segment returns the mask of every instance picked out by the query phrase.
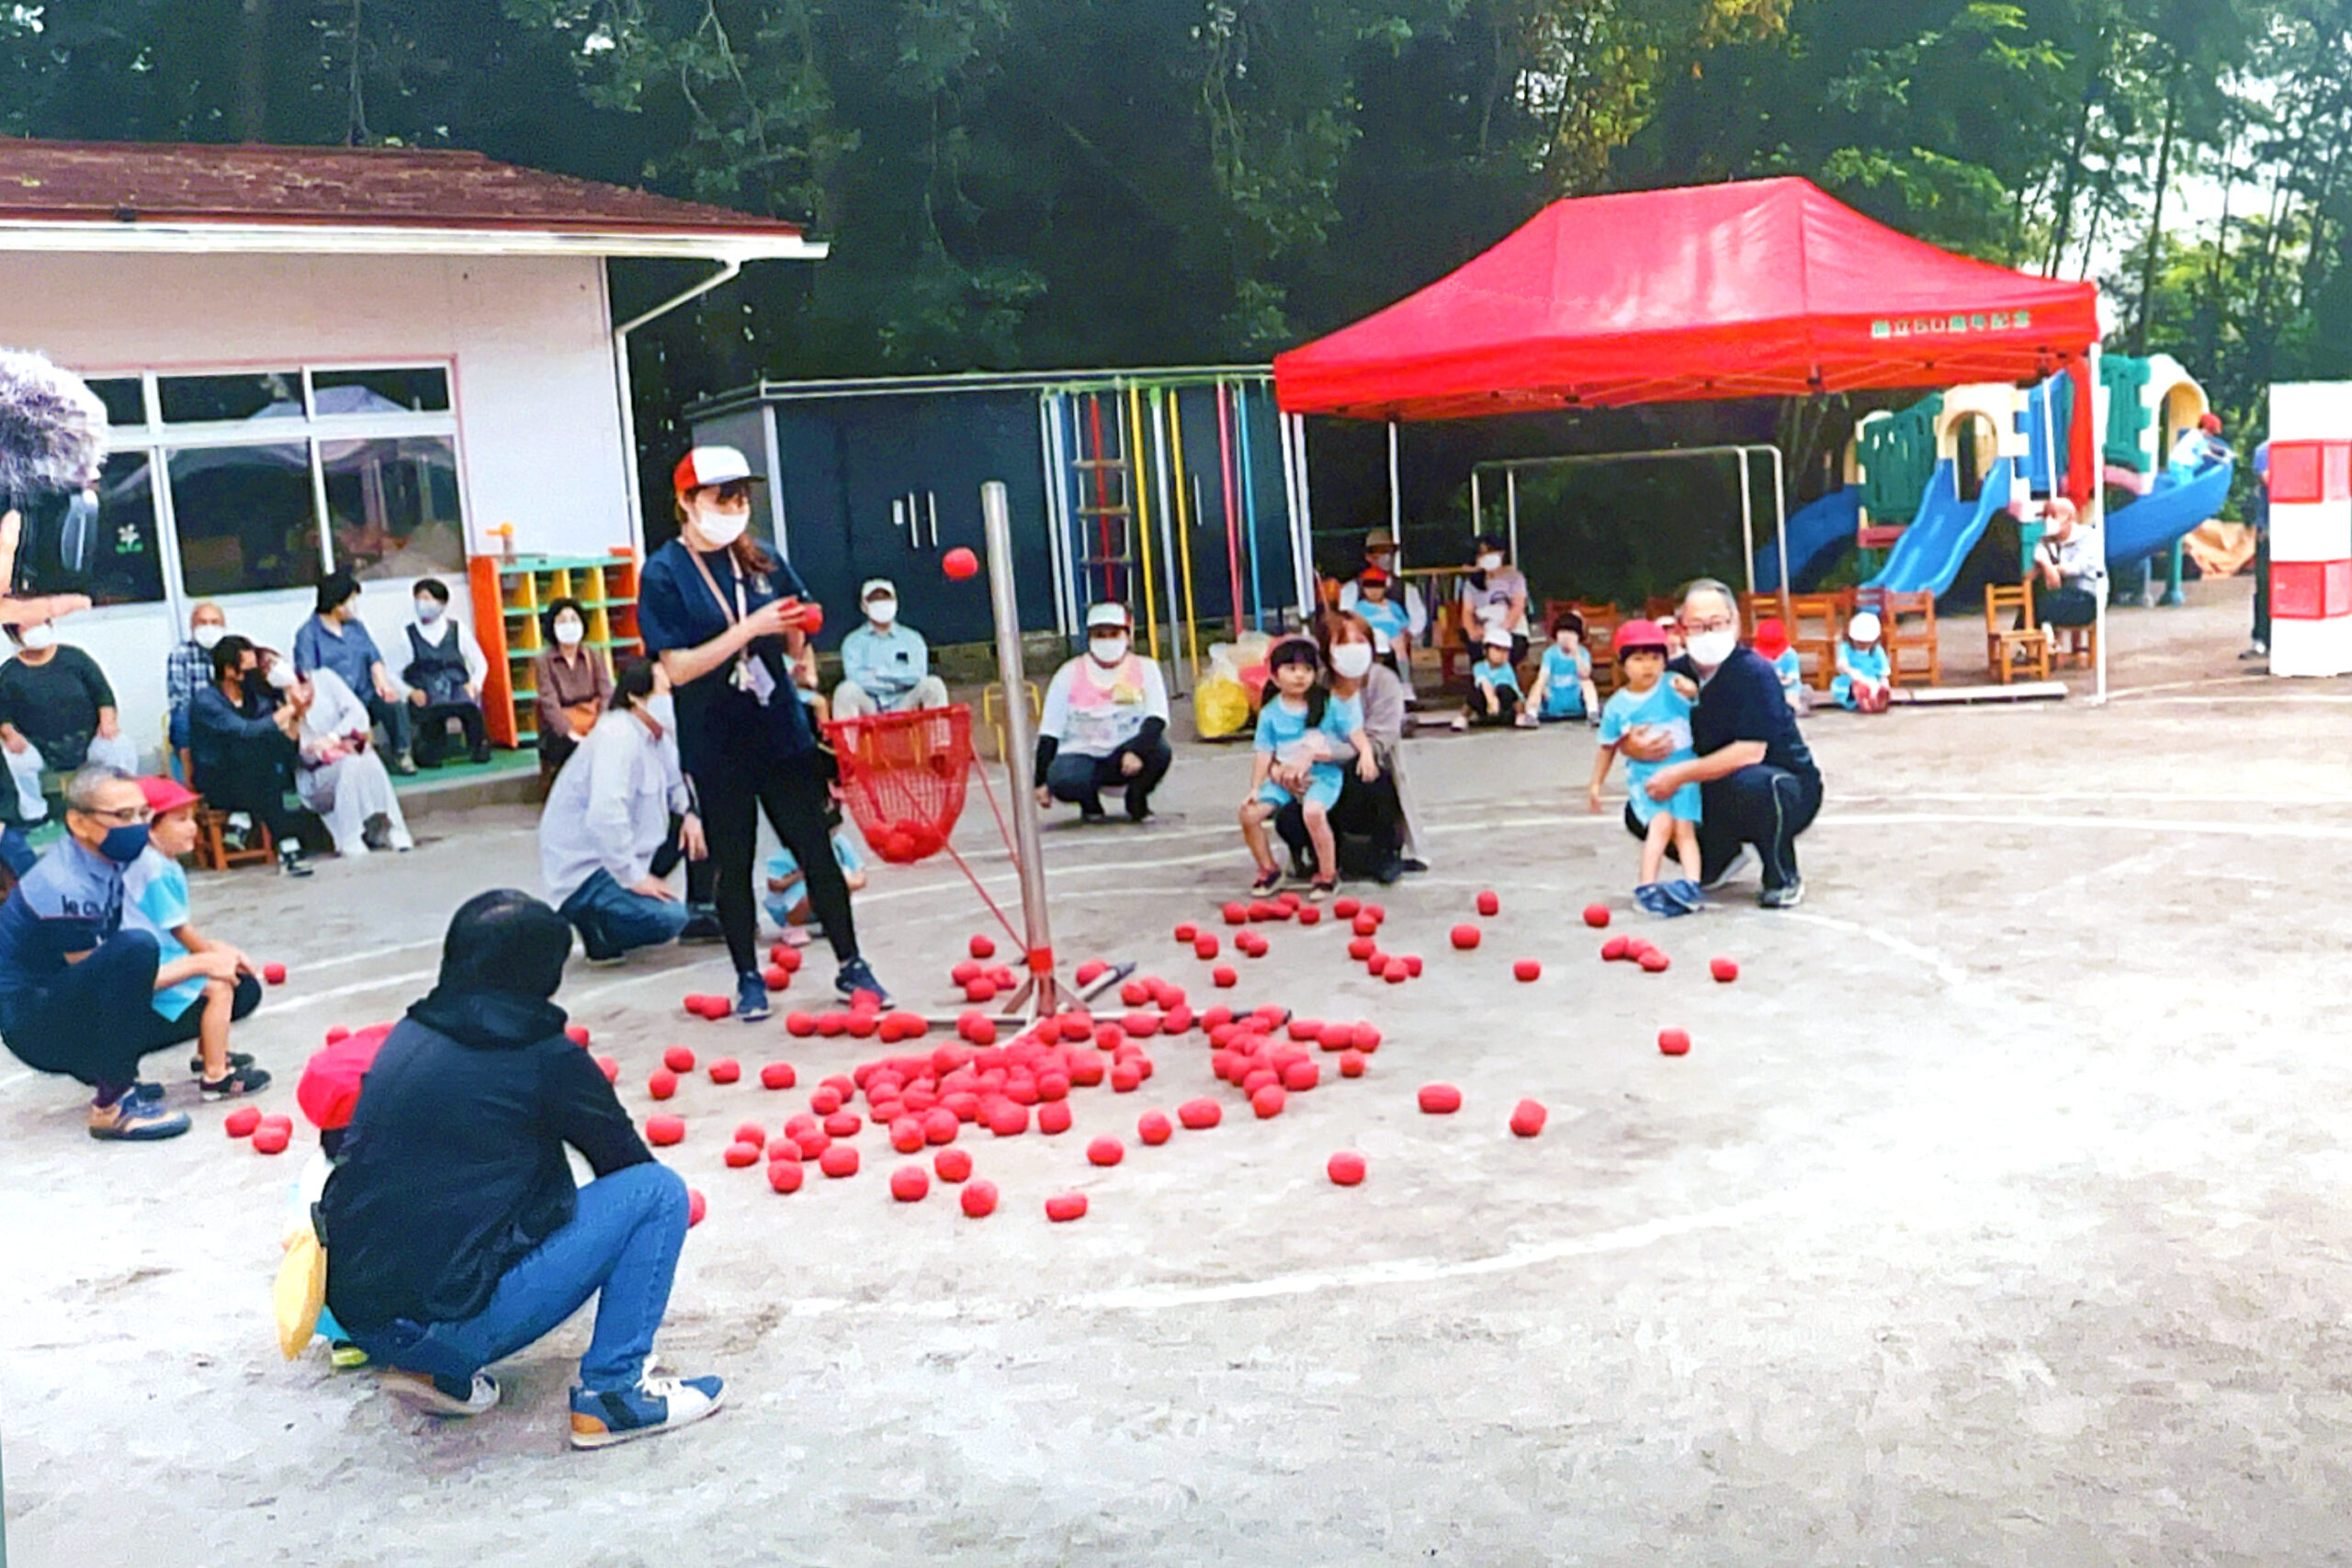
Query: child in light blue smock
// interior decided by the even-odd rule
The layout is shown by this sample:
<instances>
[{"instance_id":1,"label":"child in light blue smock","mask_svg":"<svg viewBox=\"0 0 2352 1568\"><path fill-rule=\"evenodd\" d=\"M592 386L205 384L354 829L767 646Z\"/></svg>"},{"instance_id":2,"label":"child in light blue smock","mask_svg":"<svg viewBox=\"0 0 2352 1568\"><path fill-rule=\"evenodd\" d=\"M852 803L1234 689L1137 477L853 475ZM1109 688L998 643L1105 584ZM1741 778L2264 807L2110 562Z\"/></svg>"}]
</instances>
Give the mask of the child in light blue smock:
<instances>
[{"instance_id":1,"label":"child in light blue smock","mask_svg":"<svg viewBox=\"0 0 2352 1568\"><path fill-rule=\"evenodd\" d=\"M1294 637L1276 646L1269 658L1270 691L1261 707L1253 747L1254 762L1250 792L1239 811L1244 838L1259 873L1251 889L1263 895L1280 886L1283 877L1272 850L1266 825L1295 799L1298 799L1317 861L1309 897L1324 898L1337 886L1336 840L1328 818L1344 785L1344 771L1339 762L1322 760L1311 738L1317 735L1354 749L1360 775L1368 783L1377 776L1377 762L1365 733L1361 697L1335 697L1318 681L1321 656L1313 641Z\"/></svg>"},{"instance_id":2,"label":"child in light blue smock","mask_svg":"<svg viewBox=\"0 0 2352 1568\"><path fill-rule=\"evenodd\" d=\"M1810 714L1810 694L1804 683L1800 655L1789 643L1784 625L1779 618L1767 618L1758 622L1753 641L1754 649L1770 663L1790 710L1802 717Z\"/></svg>"},{"instance_id":3,"label":"child in light blue smock","mask_svg":"<svg viewBox=\"0 0 2352 1568\"><path fill-rule=\"evenodd\" d=\"M810 908L804 876L795 855L787 849L780 849L766 863L763 870L767 896L763 901L763 908L781 930L786 945L800 946L810 941ZM843 874L846 886L853 894L866 886L863 859L847 830L837 824L831 835L833 854Z\"/></svg>"},{"instance_id":4,"label":"child in light blue smock","mask_svg":"<svg viewBox=\"0 0 2352 1568\"><path fill-rule=\"evenodd\" d=\"M1833 699L1848 710L1880 714L1886 711L1891 694L1889 656L1882 639L1883 629L1878 615L1865 609L1854 615L1837 649L1837 671L1830 689Z\"/></svg>"},{"instance_id":5,"label":"child in light blue smock","mask_svg":"<svg viewBox=\"0 0 2352 1568\"><path fill-rule=\"evenodd\" d=\"M1600 705L1592 674L1591 654L1584 645L1586 627L1582 617L1574 611L1565 611L1552 622L1552 643L1544 649L1536 677L1526 696L1525 710L1535 722L1599 721Z\"/></svg>"},{"instance_id":6,"label":"child in light blue smock","mask_svg":"<svg viewBox=\"0 0 2352 1568\"><path fill-rule=\"evenodd\" d=\"M1665 801L1655 800L1647 785L1661 773L1696 761L1690 721L1697 689L1688 679L1666 673L1667 641L1663 629L1648 620L1633 620L1620 627L1614 643L1625 685L1610 698L1602 710L1595 764L1588 794L1590 811L1601 811L1601 790L1623 739L1637 729L1663 730L1672 750L1657 762L1627 758L1630 818L1645 829L1635 899L1645 910L1666 916L1690 913L1704 906L1697 881L1700 861L1695 830L1702 818L1701 789L1695 782L1681 783ZM1682 864L1683 877L1662 883L1660 874L1669 842Z\"/></svg>"}]
</instances>

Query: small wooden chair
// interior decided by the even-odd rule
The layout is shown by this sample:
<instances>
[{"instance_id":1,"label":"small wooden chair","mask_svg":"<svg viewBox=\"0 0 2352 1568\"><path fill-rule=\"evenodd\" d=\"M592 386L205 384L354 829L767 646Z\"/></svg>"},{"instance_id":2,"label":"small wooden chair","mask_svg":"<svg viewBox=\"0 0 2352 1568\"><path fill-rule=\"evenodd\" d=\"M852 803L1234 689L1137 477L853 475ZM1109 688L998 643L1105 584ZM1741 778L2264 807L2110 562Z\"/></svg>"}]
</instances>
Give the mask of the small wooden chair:
<instances>
[{"instance_id":1,"label":"small wooden chair","mask_svg":"<svg viewBox=\"0 0 2352 1568\"><path fill-rule=\"evenodd\" d=\"M2093 669L2097 666L2098 628L2096 621L2088 625L2070 626L2052 626L2043 629L2052 635L2052 663L2053 668L2070 664L2079 668Z\"/></svg>"},{"instance_id":2,"label":"small wooden chair","mask_svg":"<svg viewBox=\"0 0 2352 1568\"><path fill-rule=\"evenodd\" d=\"M1889 656L1890 684L1900 687L1907 676L1923 679L1927 685L1940 685L1940 659L1933 593L1924 590L1906 592L1865 587L1857 592L1857 608L1871 610L1881 617L1883 645ZM1905 660L1908 654L1923 654L1923 660L1915 663ZM1917 617L1906 626L1905 616Z\"/></svg>"},{"instance_id":3,"label":"small wooden chair","mask_svg":"<svg viewBox=\"0 0 2352 1568\"><path fill-rule=\"evenodd\" d=\"M2048 681L2051 672L2052 647L2049 634L2035 619L2031 581L2014 585L1986 583L1984 590L1987 656L1990 672L1996 684L2007 685L2021 667L2038 681Z\"/></svg>"},{"instance_id":4,"label":"small wooden chair","mask_svg":"<svg viewBox=\"0 0 2352 1568\"><path fill-rule=\"evenodd\" d=\"M230 813L204 806L198 810L198 837L196 853L200 870L221 871L247 865L271 863L277 852L267 824L255 820L244 848L230 849L225 837Z\"/></svg>"},{"instance_id":5,"label":"small wooden chair","mask_svg":"<svg viewBox=\"0 0 2352 1568\"><path fill-rule=\"evenodd\" d=\"M1009 749L1008 728L1000 711L1001 694L998 684L991 683L983 687L983 725L995 736L997 759L1005 761ZM1041 689L1035 682L1023 682L1023 693L1033 723L1042 717Z\"/></svg>"},{"instance_id":6,"label":"small wooden chair","mask_svg":"<svg viewBox=\"0 0 2352 1568\"><path fill-rule=\"evenodd\" d=\"M1811 655L1815 664L1806 680L1815 690L1828 691L1836 674L1837 645L1841 637L1852 604L1843 596L1836 593L1793 594L1790 601L1791 619L1786 628L1790 647L1799 651L1802 670L1805 657Z\"/></svg>"}]
</instances>

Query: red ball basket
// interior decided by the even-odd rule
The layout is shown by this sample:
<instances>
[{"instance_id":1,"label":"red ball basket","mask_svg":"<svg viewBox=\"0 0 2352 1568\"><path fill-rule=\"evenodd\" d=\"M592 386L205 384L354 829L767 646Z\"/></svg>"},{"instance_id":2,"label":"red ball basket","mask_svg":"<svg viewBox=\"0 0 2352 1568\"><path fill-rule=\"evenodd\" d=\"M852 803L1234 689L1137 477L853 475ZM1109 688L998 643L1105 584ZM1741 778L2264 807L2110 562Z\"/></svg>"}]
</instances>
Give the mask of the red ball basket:
<instances>
[{"instance_id":1,"label":"red ball basket","mask_svg":"<svg viewBox=\"0 0 2352 1568\"><path fill-rule=\"evenodd\" d=\"M964 805L973 758L969 706L956 705L831 721L823 728L836 753L841 790L848 810L874 853L889 864L910 864L930 858L945 848Z\"/></svg>"}]
</instances>

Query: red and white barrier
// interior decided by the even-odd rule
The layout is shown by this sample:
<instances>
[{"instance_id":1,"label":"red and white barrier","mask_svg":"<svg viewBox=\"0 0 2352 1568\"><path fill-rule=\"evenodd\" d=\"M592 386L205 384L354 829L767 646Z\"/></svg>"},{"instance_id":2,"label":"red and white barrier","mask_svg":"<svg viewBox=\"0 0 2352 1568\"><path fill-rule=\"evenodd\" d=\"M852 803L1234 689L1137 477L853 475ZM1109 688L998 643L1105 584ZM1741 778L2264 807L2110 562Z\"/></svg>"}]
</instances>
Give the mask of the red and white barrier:
<instances>
[{"instance_id":1,"label":"red and white barrier","mask_svg":"<svg viewBox=\"0 0 2352 1568\"><path fill-rule=\"evenodd\" d=\"M2270 398L2270 671L2278 676L2334 676L2352 671L2352 383L2291 383L2273 386Z\"/></svg>"}]
</instances>

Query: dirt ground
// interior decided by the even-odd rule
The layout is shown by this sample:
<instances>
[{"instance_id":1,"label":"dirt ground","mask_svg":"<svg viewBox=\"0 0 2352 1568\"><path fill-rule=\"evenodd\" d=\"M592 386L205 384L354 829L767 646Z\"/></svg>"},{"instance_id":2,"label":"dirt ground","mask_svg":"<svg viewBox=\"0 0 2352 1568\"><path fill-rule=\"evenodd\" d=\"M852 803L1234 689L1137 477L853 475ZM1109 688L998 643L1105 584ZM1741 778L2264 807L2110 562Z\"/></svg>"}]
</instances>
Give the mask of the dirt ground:
<instances>
[{"instance_id":1,"label":"dirt ground","mask_svg":"<svg viewBox=\"0 0 2352 1568\"><path fill-rule=\"evenodd\" d=\"M1740 896L1671 925L1629 912L1634 849L1611 819L1583 814L1588 732L1429 739L1409 750L1434 869L1387 893L1384 946L1430 961L1418 983L1371 983L1332 930L1279 926L1232 998L1378 1022L1386 1039L1362 1081L1331 1080L1262 1123L1212 1078L1199 1039L1161 1043L1141 1091L1078 1090L1071 1134L967 1142L1006 1201L989 1221L888 1197L888 1148L867 1132L865 1174L781 1198L718 1160L728 1128L800 1109L808 1084L877 1052L682 1016L679 995L724 984L711 948L574 974L560 999L621 1062L631 1109L665 1044L797 1065L802 1092L693 1083L678 1098L693 1132L669 1156L710 1199L687 1248L662 1349L670 1364L729 1378L729 1408L694 1430L599 1455L567 1451L562 1403L585 1319L503 1366L507 1407L470 1424L421 1419L317 1353L288 1365L272 1344L266 1293L297 1156L256 1158L200 1106L193 1135L155 1148L90 1144L71 1086L0 1067L0 1453L11 1564L1250 1563L2311 1563L2345 1562L2352 1445L2352 1060L2344 1050L2346 882L2325 870L2352 850L2352 682L2271 683L2243 666L2245 585L2195 585L2192 607L2115 618L2114 700L1815 718L1830 803L1803 844L1808 899L1776 916ZM201 919L294 971L240 1039L291 1085L326 1026L390 1018L427 986L447 913L483 886L537 884L532 815L505 807L432 818L420 849L288 884L260 872L198 879ZM1170 941L1247 879L1230 821L1248 764L1238 750L1186 750L1152 829L1049 829L1055 935L1064 955L1132 957L1209 1001L1208 967ZM952 866L880 874L859 910L870 955L910 1002L945 1004L945 971L985 917ZM1601 963L1577 910L1599 898L1675 958L1664 976ZM1227 1100L1224 1126L1148 1150L1130 1136L1139 1112L1213 1091ZM1487 886L1504 904L1476 954L1452 953L1444 935ZM983 804L961 835L992 894L1012 882ZM1465 1090L1460 1115L1419 1115L1414 1089L1442 1077ZM1523 1095L1552 1108L1543 1137L1512 1138L1504 1119ZM1340 1147L1369 1156L1363 1187L1332 1187L1323 1162ZM1082 1145L1105 1130L1130 1138L1122 1167L1090 1168ZM1983 668L1967 624L1949 628L1952 679ZM1051 1226L1044 1197L1085 1190L1089 1216ZM1679 1061L1651 1043L1667 1024L1697 1042ZM1708 980L1714 954L1744 965L1736 985Z\"/></svg>"}]
</instances>

